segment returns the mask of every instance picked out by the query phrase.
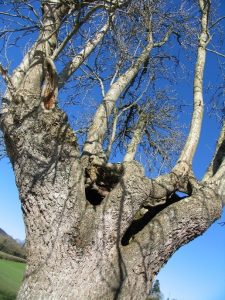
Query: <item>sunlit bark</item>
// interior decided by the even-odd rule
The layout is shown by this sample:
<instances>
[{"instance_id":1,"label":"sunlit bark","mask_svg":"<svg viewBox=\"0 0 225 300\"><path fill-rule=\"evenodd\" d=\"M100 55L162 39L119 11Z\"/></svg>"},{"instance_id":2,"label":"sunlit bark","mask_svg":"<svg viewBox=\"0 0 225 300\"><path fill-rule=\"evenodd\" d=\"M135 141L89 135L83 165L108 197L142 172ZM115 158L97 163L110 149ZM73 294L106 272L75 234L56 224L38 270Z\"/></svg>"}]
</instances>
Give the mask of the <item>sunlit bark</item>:
<instances>
[{"instance_id":1,"label":"sunlit bark","mask_svg":"<svg viewBox=\"0 0 225 300\"><path fill-rule=\"evenodd\" d=\"M194 80L193 89L193 97L194 103L193 108L193 112L191 124L188 136L186 142L179 159L179 162L186 164L187 168L188 169L192 162L198 143L201 131L203 115L204 104L203 97L203 79L205 66L206 54L206 47L210 39L208 28L208 24L210 8L210 1L206 1L200 0L199 4L201 15L201 32L199 38L197 58L195 68Z\"/></svg>"}]
</instances>

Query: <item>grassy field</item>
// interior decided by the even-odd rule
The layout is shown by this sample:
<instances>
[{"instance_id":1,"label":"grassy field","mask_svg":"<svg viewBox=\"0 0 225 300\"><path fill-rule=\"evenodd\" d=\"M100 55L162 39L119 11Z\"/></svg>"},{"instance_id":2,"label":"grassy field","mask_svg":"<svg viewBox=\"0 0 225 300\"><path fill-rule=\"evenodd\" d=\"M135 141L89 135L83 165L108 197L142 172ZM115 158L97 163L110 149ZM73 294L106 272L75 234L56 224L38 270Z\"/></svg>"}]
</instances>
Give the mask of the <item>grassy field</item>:
<instances>
[{"instance_id":1,"label":"grassy field","mask_svg":"<svg viewBox=\"0 0 225 300\"><path fill-rule=\"evenodd\" d=\"M16 298L16 295L22 281L23 276L25 269L25 264L23 263L0 259L0 300L12 300Z\"/></svg>"}]
</instances>

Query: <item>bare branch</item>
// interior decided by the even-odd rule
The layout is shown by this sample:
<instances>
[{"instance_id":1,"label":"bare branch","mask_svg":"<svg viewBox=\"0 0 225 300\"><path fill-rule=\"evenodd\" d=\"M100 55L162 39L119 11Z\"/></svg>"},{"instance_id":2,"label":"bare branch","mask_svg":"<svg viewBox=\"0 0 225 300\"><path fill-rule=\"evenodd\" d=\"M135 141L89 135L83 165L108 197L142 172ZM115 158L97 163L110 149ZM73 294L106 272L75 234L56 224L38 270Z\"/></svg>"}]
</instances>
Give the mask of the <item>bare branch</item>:
<instances>
[{"instance_id":1,"label":"bare branch","mask_svg":"<svg viewBox=\"0 0 225 300\"><path fill-rule=\"evenodd\" d=\"M128 147L126 154L124 158L124 161L127 162L134 160L137 149L138 146L141 140L147 121L147 115L143 112L142 112L139 117L136 127L134 131L132 139Z\"/></svg>"},{"instance_id":2,"label":"bare branch","mask_svg":"<svg viewBox=\"0 0 225 300\"><path fill-rule=\"evenodd\" d=\"M86 65L86 66L90 71L94 78L94 79L98 81L101 91L102 96L105 97L105 91L104 82L102 78L93 70L92 69L90 66Z\"/></svg>"},{"instance_id":3,"label":"bare branch","mask_svg":"<svg viewBox=\"0 0 225 300\"><path fill-rule=\"evenodd\" d=\"M108 30L110 25L110 21L108 19L108 21L96 34L93 39L90 40L85 46L82 51L73 58L65 67L60 73L59 76L59 89L61 89L69 78L80 66L86 59L101 41Z\"/></svg>"},{"instance_id":4,"label":"bare branch","mask_svg":"<svg viewBox=\"0 0 225 300\"><path fill-rule=\"evenodd\" d=\"M79 17L75 25L71 31L69 32L65 38L61 43L55 50L52 56L52 59L55 60L64 48L66 45L77 32L82 25L89 20L92 15L93 15L95 11L101 7L103 7L99 5L92 8L82 20L79 20Z\"/></svg>"},{"instance_id":5,"label":"bare branch","mask_svg":"<svg viewBox=\"0 0 225 300\"><path fill-rule=\"evenodd\" d=\"M165 35L160 42L154 43L154 47L160 47L164 45L168 40L173 31L172 27L170 28L169 28Z\"/></svg>"},{"instance_id":6,"label":"bare branch","mask_svg":"<svg viewBox=\"0 0 225 300\"><path fill-rule=\"evenodd\" d=\"M214 22L209 28L210 29L211 29L215 26L220 22L225 19L225 16L223 16L221 17Z\"/></svg>"},{"instance_id":7,"label":"bare branch","mask_svg":"<svg viewBox=\"0 0 225 300\"><path fill-rule=\"evenodd\" d=\"M106 160L107 162L109 158L111 153L113 144L115 140L117 127L118 121L120 114L118 114L118 112L116 108L114 110L114 116L112 126L112 132L110 137L109 142L106 153Z\"/></svg>"},{"instance_id":8,"label":"bare branch","mask_svg":"<svg viewBox=\"0 0 225 300\"><path fill-rule=\"evenodd\" d=\"M139 57L133 65L112 84L104 99L102 103L99 107L95 115L91 126L88 133L87 139L84 146L84 154L94 154L102 152L102 143L106 130L107 130L108 118L111 114L117 100L120 95L136 75L140 69L142 65L148 57L153 47L152 37L150 32L149 41L147 45Z\"/></svg>"},{"instance_id":9,"label":"bare branch","mask_svg":"<svg viewBox=\"0 0 225 300\"><path fill-rule=\"evenodd\" d=\"M19 89L22 83L34 60L35 54L37 59L40 59L40 53L42 53L42 56L49 55L49 49L55 46L54 42L62 21L64 17L70 8L65 5L59 9L55 8L50 11L50 16L47 8L47 13L44 13L43 18L43 29L38 36L37 40L25 56L17 69L13 73L12 77L12 81L17 90ZM53 6L58 3L53 2Z\"/></svg>"},{"instance_id":10,"label":"bare branch","mask_svg":"<svg viewBox=\"0 0 225 300\"><path fill-rule=\"evenodd\" d=\"M221 57L225 58L225 54L223 54L215 50L214 50L207 48L206 49L207 51L215 54Z\"/></svg>"},{"instance_id":11,"label":"bare branch","mask_svg":"<svg viewBox=\"0 0 225 300\"><path fill-rule=\"evenodd\" d=\"M194 107L192 117L191 125L187 139L185 145L179 158L178 163L184 162L182 173L187 171L189 168L188 166L191 164L197 147L200 135L202 123L203 115L203 78L205 65L206 53L206 47L209 41L208 26L208 22L210 6L209 2L206 0L199 0L199 4L201 11L201 33L199 37L197 58L195 67L195 71L193 89Z\"/></svg>"}]
</instances>

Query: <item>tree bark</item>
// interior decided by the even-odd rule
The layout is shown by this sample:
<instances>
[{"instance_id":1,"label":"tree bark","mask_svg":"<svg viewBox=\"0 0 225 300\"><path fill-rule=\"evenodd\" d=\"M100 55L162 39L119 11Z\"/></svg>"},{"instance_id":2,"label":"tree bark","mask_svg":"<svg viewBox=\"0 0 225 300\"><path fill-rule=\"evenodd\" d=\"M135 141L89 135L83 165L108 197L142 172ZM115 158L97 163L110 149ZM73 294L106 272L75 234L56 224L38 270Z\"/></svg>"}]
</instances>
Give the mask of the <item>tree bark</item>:
<instances>
[{"instance_id":1,"label":"tree bark","mask_svg":"<svg viewBox=\"0 0 225 300\"><path fill-rule=\"evenodd\" d=\"M161 267L178 248L204 231L213 221L219 217L221 210L221 200L216 193L213 185L209 186L205 185L194 191L192 197L178 201L173 196L172 191L177 188L170 183L177 182L175 174L168 175L157 180L150 180L144 176L142 167L136 162L125 163L118 167L120 176L112 189L99 205L94 206L87 201L85 194L84 171L80 162L80 154L77 148L75 137L67 122L65 114L56 108L50 113L44 113L39 106L29 110L25 110L24 102L17 104L12 103L9 111L2 120L2 124L5 134L7 149L12 161L23 209L26 224L28 257L26 274L17 299L145 299L155 275ZM138 211L147 200L153 206L140 218L133 222ZM159 203L154 201L162 198L170 194L169 200Z\"/></svg>"},{"instance_id":2,"label":"tree bark","mask_svg":"<svg viewBox=\"0 0 225 300\"><path fill-rule=\"evenodd\" d=\"M145 299L155 275L161 267L178 248L203 232L213 221L219 217L221 209L221 201L215 191L215 187L206 185L194 191L192 197L178 201L171 196L167 203L155 203L155 201L172 192L171 182L177 178L170 174L170 179L163 177L159 180L150 180L144 176L142 167L136 162L123 163L119 168L120 174L118 181L111 191L97 207L86 201L84 179L84 171L80 162L80 155L76 145L76 140L68 124L64 113L55 108L51 113L43 113L40 107L24 112L24 104L16 105L17 119L14 115L11 125L6 122L11 118L10 113L4 116L3 123L6 136L7 148L12 161L23 209L26 224L28 257L26 274L17 299L141 299ZM139 220L132 221L145 200L153 205Z\"/></svg>"}]
</instances>

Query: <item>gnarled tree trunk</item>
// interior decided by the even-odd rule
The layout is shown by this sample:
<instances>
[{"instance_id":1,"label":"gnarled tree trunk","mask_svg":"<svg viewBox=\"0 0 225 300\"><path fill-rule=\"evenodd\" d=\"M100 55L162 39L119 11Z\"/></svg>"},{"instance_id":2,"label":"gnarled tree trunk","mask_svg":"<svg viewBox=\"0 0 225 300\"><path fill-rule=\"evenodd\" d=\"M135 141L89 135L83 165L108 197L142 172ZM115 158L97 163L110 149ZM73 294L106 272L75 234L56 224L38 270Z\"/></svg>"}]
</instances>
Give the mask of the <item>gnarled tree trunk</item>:
<instances>
[{"instance_id":1,"label":"gnarled tree trunk","mask_svg":"<svg viewBox=\"0 0 225 300\"><path fill-rule=\"evenodd\" d=\"M40 107L25 112L25 104L16 104L17 118L9 112L5 115L5 123L8 119L6 139L7 149L11 156L21 200L26 224L28 257L26 276L17 299L145 299L153 279L162 266L178 248L204 232L212 222L220 216L221 208L221 200L218 195L216 186L207 182L194 189L191 197L181 200L170 191L180 182L175 175L171 174L154 181L146 178L140 165L134 162L127 162L119 165L115 171L111 165L102 167L103 173L107 174L107 183L112 185L112 189L99 205L93 205L101 195L94 191L87 193L89 202L85 195L85 173L82 166L74 135L67 122L65 114L56 108L50 113L44 113ZM134 220L136 213L146 200L150 209L142 216ZM167 194L171 195L165 201Z\"/></svg>"},{"instance_id":2,"label":"gnarled tree trunk","mask_svg":"<svg viewBox=\"0 0 225 300\"><path fill-rule=\"evenodd\" d=\"M93 205L101 195L89 191L87 202L85 194L85 173L82 166L74 135L67 122L65 114L57 109L47 114L38 106L34 109L25 112L25 104L16 104L17 116L12 116L10 111L5 116L5 123L8 119L6 140L8 152L10 153L22 204L26 224L28 257L26 275L17 299L145 299L153 279L161 267L178 248L203 232L221 214L221 201L216 192L216 187L207 183L194 190L191 197L181 200L171 193L172 182L179 183L176 176L172 174L154 181L146 178L140 165L134 162L127 162L119 165L115 171L112 166L103 166L102 171L106 176L109 185L112 184L112 189L99 205ZM133 222L135 214L146 200L152 207L141 217ZM160 199L166 199L166 194L171 195L167 202Z\"/></svg>"}]
</instances>

